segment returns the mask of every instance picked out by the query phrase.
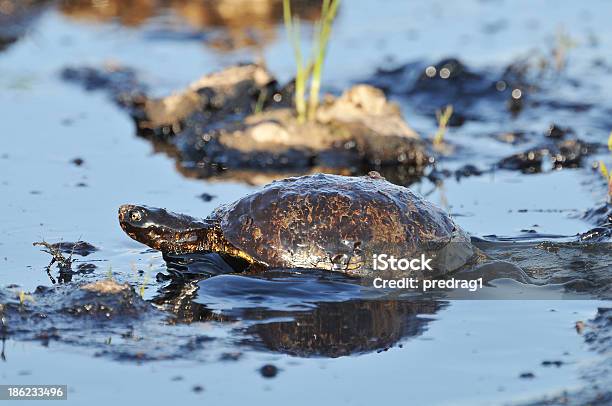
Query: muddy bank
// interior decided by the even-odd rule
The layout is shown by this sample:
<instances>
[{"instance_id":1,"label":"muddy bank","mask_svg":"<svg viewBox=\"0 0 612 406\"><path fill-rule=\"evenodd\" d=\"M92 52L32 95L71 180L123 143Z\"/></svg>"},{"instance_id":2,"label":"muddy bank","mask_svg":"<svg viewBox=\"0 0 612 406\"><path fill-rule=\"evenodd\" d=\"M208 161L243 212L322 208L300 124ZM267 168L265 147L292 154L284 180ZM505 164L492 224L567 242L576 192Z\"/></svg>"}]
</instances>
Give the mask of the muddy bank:
<instances>
[{"instance_id":1,"label":"muddy bank","mask_svg":"<svg viewBox=\"0 0 612 406\"><path fill-rule=\"evenodd\" d=\"M326 96L313 121L301 122L294 116L292 84L281 86L269 72L259 65L239 65L201 78L182 91L161 99L146 97L146 87L139 85L133 73L123 68L102 71L89 68L64 70L63 78L81 83L88 89L106 89L119 104L128 111L135 120L138 134L155 141L157 149L163 150L176 158L182 170L192 176L205 178L235 170L252 172L253 176L267 172L312 172L314 168L324 168L333 172L352 174L363 174L375 169L389 174L398 183L407 183L419 176L431 161L425 144L403 118L398 106L388 101L381 91L371 86L357 85L346 91L340 97Z\"/></svg>"},{"instance_id":2,"label":"muddy bank","mask_svg":"<svg viewBox=\"0 0 612 406\"><path fill-rule=\"evenodd\" d=\"M42 345L51 347L64 346L75 347L95 356L102 356L121 361L143 361L175 359L205 359L202 349L215 339L181 327L167 328L174 321L172 314L157 310L152 304L145 301L128 284L121 284L111 279L99 279L92 282L82 282L60 284L49 287L40 287L31 293L22 293L18 288L2 289L0 296L3 327L2 335L3 339L38 342Z\"/></svg>"},{"instance_id":3,"label":"muddy bank","mask_svg":"<svg viewBox=\"0 0 612 406\"><path fill-rule=\"evenodd\" d=\"M144 300L127 284L121 284L112 279L98 279L94 281L59 284L49 288L41 286L31 293L24 293L15 288L2 289L0 293L2 324L2 338L38 342L44 346L75 346L86 352L122 361L146 361L176 359L215 361L218 355L215 351L217 336L195 333L189 325L206 322L209 330L220 322L233 331L231 340L225 342L237 352L256 349L282 353L302 357L337 357L386 350L425 331L428 321L427 315L436 313L444 304L429 300L408 301L384 298L360 299L360 288L346 280L335 282L309 276L299 279L271 273L262 279L245 277L227 276L236 283L224 286L229 299L243 300L245 294L269 292L268 307L250 306L245 302L228 310L202 301L208 293L219 294L218 287L226 282L222 276L205 280L199 285L187 281L173 282L159 290L159 294L149 302ZM313 302L318 291L323 302ZM333 291L337 292L335 298L326 296ZM301 290L301 296L290 297ZM314 292L302 289L309 287L314 288ZM288 301L295 303L287 308Z\"/></svg>"}]
</instances>

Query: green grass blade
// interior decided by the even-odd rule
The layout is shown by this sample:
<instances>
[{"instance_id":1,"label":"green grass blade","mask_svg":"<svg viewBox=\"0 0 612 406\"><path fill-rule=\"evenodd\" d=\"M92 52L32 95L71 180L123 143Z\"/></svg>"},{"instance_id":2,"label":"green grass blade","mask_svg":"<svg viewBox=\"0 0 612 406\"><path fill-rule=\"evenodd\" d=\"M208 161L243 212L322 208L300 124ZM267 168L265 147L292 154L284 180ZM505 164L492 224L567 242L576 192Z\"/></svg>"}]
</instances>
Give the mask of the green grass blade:
<instances>
[{"instance_id":1,"label":"green grass blade","mask_svg":"<svg viewBox=\"0 0 612 406\"><path fill-rule=\"evenodd\" d=\"M447 105L443 111L437 110L436 115L438 122L438 128L434 136L433 143L435 145L441 145L444 141L444 137L447 131L449 121L452 116L453 112L453 105Z\"/></svg>"},{"instance_id":2,"label":"green grass blade","mask_svg":"<svg viewBox=\"0 0 612 406\"><path fill-rule=\"evenodd\" d=\"M604 162L600 160L599 163L599 168L600 172L605 179L608 180L610 179L609 172Z\"/></svg>"},{"instance_id":3,"label":"green grass blade","mask_svg":"<svg viewBox=\"0 0 612 406\"><path fill-rule=\"evenodd\" d=\"M319 97L323 64L325 58L333 23L335 19L340 0L323 0L322 13L319 29L315 31L315 36L316 50L313 69L310 86L310 91L308 117L312 121L315 117L319 102Z\"/></svg>"}]
</instances>

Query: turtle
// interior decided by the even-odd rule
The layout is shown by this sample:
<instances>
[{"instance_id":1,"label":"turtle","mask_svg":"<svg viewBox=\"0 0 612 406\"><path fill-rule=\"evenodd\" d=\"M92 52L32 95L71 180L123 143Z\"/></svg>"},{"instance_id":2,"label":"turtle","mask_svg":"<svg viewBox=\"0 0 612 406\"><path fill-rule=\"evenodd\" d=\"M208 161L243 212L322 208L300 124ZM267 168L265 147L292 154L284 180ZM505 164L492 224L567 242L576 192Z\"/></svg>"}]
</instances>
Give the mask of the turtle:
<instances>
[{"instance_id":1,"label":"turtle","mask_svg":"<svg viewBox=\"0 0 612 406\"><path fill-rule=\"evenodd\" d=\"M215 252L223 256L241 260L251 269L316 269L341 272L351 276L369 276L375 273L374 256L383 254L399 258L417 258L422 255L432 257L435 265L434 271L427 274L433 276L445 274L463 266L477 254L467 233L461 229L447 213L408 188L391 183L376 171L364 176L345 176L320 173L277 180L229 204L221 205L207 217L202 219L142 205L125 204L119 208L119 221L122 228L131 238L163 253L184 254L203 252ZM419 274L411 268L410 274Z\"/></svg>"}]
</instances>

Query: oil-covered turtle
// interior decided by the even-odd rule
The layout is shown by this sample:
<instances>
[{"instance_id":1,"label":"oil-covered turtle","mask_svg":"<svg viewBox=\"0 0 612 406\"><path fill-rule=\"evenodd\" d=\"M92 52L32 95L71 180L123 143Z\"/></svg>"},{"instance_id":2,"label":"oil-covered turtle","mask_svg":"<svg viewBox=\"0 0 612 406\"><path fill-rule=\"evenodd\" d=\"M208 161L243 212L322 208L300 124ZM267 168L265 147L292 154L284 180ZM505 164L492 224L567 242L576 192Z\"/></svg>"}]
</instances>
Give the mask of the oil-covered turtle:
<instances>
[{"instance_id":1,"label":"oil-covered turtle","mask_svg":"<svg viewBox=\"0 0 612 406\"><path fill-rule=\"evenodd\" d=\"M226 256L244 259L248 264L270 268L314 268L338 271L357 276L370 276L374 274L373 256L384 254L398 258L420 258L421 254L433 258L434 270L426 275L439 275L462 267L475 253L469 238L444 211L408 189L388 182L375 171L366 176L359 177L319 174L291 178L275 181L233 203L219 207L204 220L169 212L164 209L133 205L122 205L119 210L119 220L122 228L130 237L157 250L168 253L216 252Z\"/></svg>"}]
</instances>

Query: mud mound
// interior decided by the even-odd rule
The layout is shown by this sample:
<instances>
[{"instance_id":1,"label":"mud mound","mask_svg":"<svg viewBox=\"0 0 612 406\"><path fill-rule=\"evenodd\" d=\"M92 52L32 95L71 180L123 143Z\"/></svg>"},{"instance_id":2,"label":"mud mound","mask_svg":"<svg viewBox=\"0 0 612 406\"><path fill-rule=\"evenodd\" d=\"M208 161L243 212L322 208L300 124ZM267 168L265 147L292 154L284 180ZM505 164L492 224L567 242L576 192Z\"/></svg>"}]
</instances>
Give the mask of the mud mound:
<instances>
[{"instance_id":1,"label":"mud mound","mask_svg":"<svg viewBox=\"0 0 612 406\"><path fill-rule=\"evenodd\" d=\"M56 285L50 288L40 287L30 294L19 294L8 289L0 290L0 296L3 336L17 340L36 341L46 346L53 345L64 345L75 346L99 356L106 356L117 360L138 361L183 358L202 358L200 351L211 338L178 328L169 330L165 325L173 319L167 314L158 310L135 293L133 289L126 284L120 284L112 280L101 280L84 285L72 284Z\"/></svg>"},{"instance_id":2,"label":"mud mound","mask_svg":"<svg viewBox=\"0 0 612 406\"><path fill-rule=\"evenodd\" d=\"M424 144L403 118L398 106L388 101L381 91L369 85L358 85L344 92L340 97L326 96L313 121L301 122L293 113L293 85L280 86L271 74L259 65L247 64L234 66L202 77L181 91L163 98L150 98L146 96L146 86L138 83L133 72L122 68L114 68L106 71L89 68L67 68L62 74L66 80L79 82L89 89L105 89L135 120L138 134L151 140L158 151L163 151L174 157L181 172L193 177L207 177L216 176L226 171L251 171L253 176L266 172L288 172L307 173L318 167L336 173L359 175L374 170L385 172L390 167L396 175L389 178L397 183L407 184L422 174L424 168L431 163Z\"/></svg>"}]
</instances>

